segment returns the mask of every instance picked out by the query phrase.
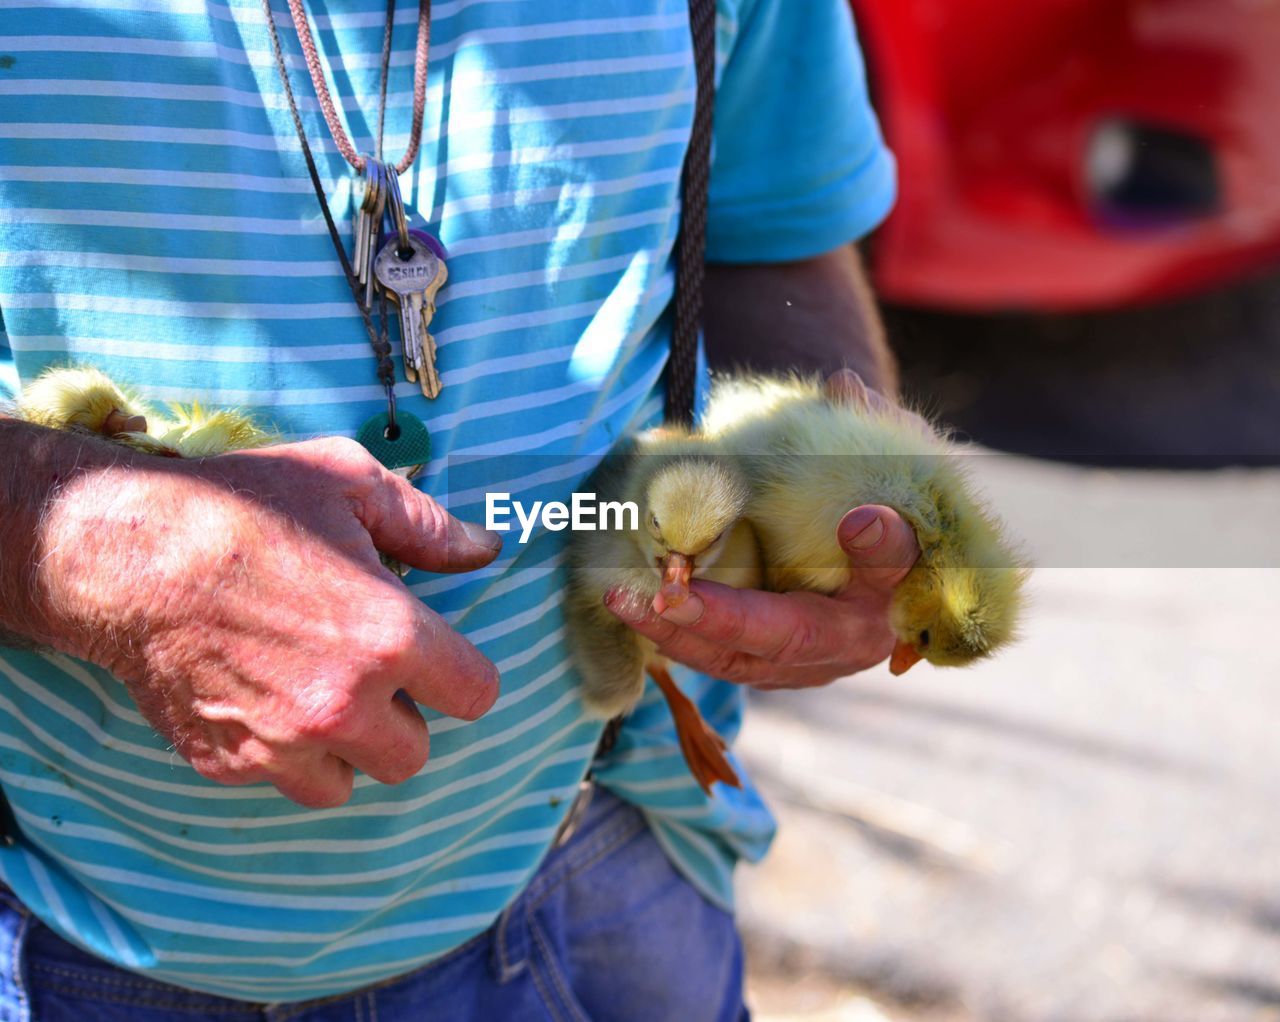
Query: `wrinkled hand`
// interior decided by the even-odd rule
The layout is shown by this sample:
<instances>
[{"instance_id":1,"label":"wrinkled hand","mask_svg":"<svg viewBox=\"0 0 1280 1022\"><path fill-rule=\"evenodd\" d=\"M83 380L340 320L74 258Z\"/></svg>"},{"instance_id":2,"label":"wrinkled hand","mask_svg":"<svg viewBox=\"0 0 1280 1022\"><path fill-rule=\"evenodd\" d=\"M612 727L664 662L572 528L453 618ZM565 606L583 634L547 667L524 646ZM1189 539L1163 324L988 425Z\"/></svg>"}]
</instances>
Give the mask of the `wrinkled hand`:
<instances>
[{"instance_id":1,"label":"wrinkled hand","mask_svg":"<svg viewBox=\"0 0 1280 1022\"><path fill-rule=\"evenodd\" d=\"M888 607L894 586L907 574L919 553L913 530L895 511L884 506L866 505L850 511L839 524L838 538L855 569L851 583L833 598L809 592L775 593L736 589L713 582L693 580L689 598L678 607L668 607L660 617L646 607L639 618L626 617L636 606L613 592L606 597L606 607L656 644L661 654L712 676L765 689L813 687L861 671L889 657L895 641L888 623Z\"/></svg>"},{"instance_id":2,"label":"wrinkled hand","mask_svg":"<svg viewBox=\"0 0 1280 1022\"><path fill-rule=\"evenodd\" d=\"M354 767L385 783L395 784L419 772L428 757L428 730L419 710L396 693L451 716L473 719L487 711L498 695L497 671L489 661L409 592L379 561L379 550L417 568L436 571L467 571L491 562L500 548L499 537L453 518L430 498L384 469L353 441L333 437L188 462L137 456L114 468L79 476L69 484L47 517L38 582L59 623L54 645L106 667L125 682L147 720L205 777L228 785L268 781L296 802L312 807L339 806L351 795Z\"/></svg>"},{"instance_id":3,"label":"wrinkled hand","mask_svg":"<svg viewBox=\"0 0 1280 1022\"><path fill-rule=\"evenodd\" d=\"M661 654L711 676L764 689L814 687L868 668L890 657L895 641L887 616L893 589L910 570L921 553L913 530L895 510L881 505L866 505L850 510L839 523L837 537L853 567L851 582L832 598L809 592L775 593L736 589L713 582L694 580L688 600L657 615L651 608L638 608L618 590L606 595L606 607L640 633L656 643ZM829 378L826 389L833 398L883 408L887 399L866 388L857 374L846 370Z\"/></svg>"}]
</instances>

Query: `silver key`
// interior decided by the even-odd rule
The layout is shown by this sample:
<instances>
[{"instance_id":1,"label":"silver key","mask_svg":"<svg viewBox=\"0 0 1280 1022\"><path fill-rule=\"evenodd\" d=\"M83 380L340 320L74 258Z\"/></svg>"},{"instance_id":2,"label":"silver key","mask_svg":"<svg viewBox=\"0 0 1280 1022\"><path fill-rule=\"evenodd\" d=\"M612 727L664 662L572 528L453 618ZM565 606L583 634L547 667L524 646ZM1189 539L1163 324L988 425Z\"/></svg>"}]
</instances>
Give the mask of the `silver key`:
<instances>
[{"instance_id":1,"label":"silver key","mask_svg":"<svg viewBox=\"0 0 1280 1022\"><path fill-rule=\"evenodd\" d=\"M365 168L359 180L360 198L354 225L354 241L352 263L358 281L363 285L368 265L368 243L369 219L374 198L373 177L373 158L365 154Z\"/></svg>"},{"instance_id":2,"label":"silver key","mask_svg":"<svg viewBox=\"0 0 1280 1022\"><path fill-rule=\"evenodd\" d=\"M387 170L380 161L370 159L367 165L370 169L371 177L371 198L368 203L369 212L366 224L365 246L358 279L365 287L364 299L366 308L371 308L374 289L373 263L377 254L377 245L381 230L387 198L386 178Z\"/></svg>"},{"instance_id":3,"label":"silver key","mask_svg":"<svg viewBox=\"0 0 1280 1022\"><path fill-rule=\"evenodd\" d=\"M410 254L402 258L399 235L392 237L382 248L375 261L375 274L379 282L396 301L399 306L406 375L411 381L416 377L425 396L433 398L439 394L442 384L435 366L435 342L424 329L424 311L428 308L434 309L433 299L445 276L443 263L427 245L416 237L409 236Z\"/></svg>"}]
</instances>

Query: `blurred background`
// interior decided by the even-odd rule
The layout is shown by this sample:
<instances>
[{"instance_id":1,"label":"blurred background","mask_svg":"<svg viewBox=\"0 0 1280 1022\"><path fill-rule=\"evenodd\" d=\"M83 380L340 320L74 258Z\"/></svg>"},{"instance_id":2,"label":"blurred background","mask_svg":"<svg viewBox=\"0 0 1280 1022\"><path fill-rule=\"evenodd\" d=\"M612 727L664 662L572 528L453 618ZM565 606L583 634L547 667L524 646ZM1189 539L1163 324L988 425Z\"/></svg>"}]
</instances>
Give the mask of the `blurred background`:
<instances>
[{"instance_id":1,"label":"blurred background","mask_svg":"<svg viewBox=\"0 0 1280 1022\"><path fill-rule=\"evenodd\" d=\"M910 399L975 443L972 469L1038 564L1024 641L995 661L962 673L919 666L896 680L882 668L812 693L757 696L738 748L783 824L771 857L740 875L741 917L749 948L751 1004L762 1022L1257 1022L1280 1019L1280 253L1280 4L1267 0L853 0L874 100L900 164L901 198L893 216L865 248Z\"/></svg>"}]
</instances>

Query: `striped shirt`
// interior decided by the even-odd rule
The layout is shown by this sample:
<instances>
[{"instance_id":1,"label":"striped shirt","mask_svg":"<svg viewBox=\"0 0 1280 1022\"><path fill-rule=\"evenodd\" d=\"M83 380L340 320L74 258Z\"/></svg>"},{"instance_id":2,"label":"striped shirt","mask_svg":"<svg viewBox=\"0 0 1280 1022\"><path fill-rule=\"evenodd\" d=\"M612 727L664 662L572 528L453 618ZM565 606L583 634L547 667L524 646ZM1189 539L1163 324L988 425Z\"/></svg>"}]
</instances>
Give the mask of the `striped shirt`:
<instances>
[{"instance_id":1,"label":"striped shirt","mask_svg":"<svg viewBox=\"0 0 1280 1022\"><path fill-rule=\"evenodd\" d=\"M566 812L602 728L584 715L561 624L565 533L540 530L485 569L459 576L409 575L406 584L500 667L503 693L488 715L470 724L428 712L432 758L419 776L392 788L360 776L347 806L306 811L264 785L224 788L202 779L151 730L117 679L62 655L0 650L0 775L25 839L0 853L0 876L39 917L68 939L117 964L183 986L261 1002L298 1000L343 992L419 966L483 931L530 877ZM312 192L255 0L0 0L0 397L55 363L91 363L155 399L238 405L293 438L354 432L383 406L371 355ZM446 0L434 6L423 150L401 182L411 210L448 245L450 274L434 325L445 389L434 402L401 382L397 400L430 427L436 453L420 484L461 517L483 521L484 492L503 489L522 501L566 499L616 439L660 418L659 378L667 355L680 170L692 119L694 79L685 0ZM838 0L718 0L716 129L707 248L712 261L790 260L824 252L867 232L891 205L895 172L869 108L847 11ZM715 902L730 904L732 863L764 854L774 823L751 786L705 798L688 777L662 699L650 691L630 719L600 779L643 810L674 862ZM371 150L377 103L384 0L317 0L310 5L332 88L358 149ZM349 176L320 116L287 11L275 10L307 131L333 206L349 228ZM408 140L417 5L403 2L395 19L385 152L395 160ZM685 672L679 677L720 732L733 735L742 706L737 688Z\"/></svg>"}]
</instances>

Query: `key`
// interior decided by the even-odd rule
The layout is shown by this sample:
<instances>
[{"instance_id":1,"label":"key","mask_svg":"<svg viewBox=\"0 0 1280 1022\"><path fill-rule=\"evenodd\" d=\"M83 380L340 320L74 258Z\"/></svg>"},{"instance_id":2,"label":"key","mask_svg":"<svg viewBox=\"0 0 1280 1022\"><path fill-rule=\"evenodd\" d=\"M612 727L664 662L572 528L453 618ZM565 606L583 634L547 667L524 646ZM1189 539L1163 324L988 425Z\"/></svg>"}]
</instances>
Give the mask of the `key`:
<instances>
[{"instance_id":1,"label":"key","mask_svg":"<svg viewBox=\"0 0 1280 1022\"><path fill-rule=\"evenodd\" d=\"M435 343L424 327L424 313L428 309L434 310L434 297L447 275L443 263L430 246L410 232L410 253L405 257L401 255L399 238L396 234L383 246L375 261L375 274L379 282L397 302L400 311L401 333L407 378L413 371L425 396L432 399L439 394L442 384L435 366Z\"/></svg>"},{"instance_id":2,"label":"key","mask_svg":"<svg viewBox=\"0 0 1280 1022\"><path fill-rule=\"evenodd\" d=\"M428 330L435 311L435 305L429 296L433 297L435 292L442 286L448 275L442 260L439 264L440 271L427 290L423 293L419 321L416 325L419 343L420 363L428 369L435 392L429 394L424 386L424 392L429 397L435 397L443 386L436 368L437 347L434 337Z\"/></svg>"},{"instance_id":3,"label":"key","mask_svg":"<svg viewBox=\"0 0 1280 1022\"><path fill-rule=\"evenodd\" d=\"M379 161L371 159L368 164L372 169L372 198L369 203L370 210L367 222L366 244L359 279L365 288L365 307L371 309L373 296L374 280L373 264L378 251L377 246L387 199L386 169Z\"/></svg>"},{"instance_id":4,"label":"key","mask_svg":"<svg viewBox=\"0 0 1280 1022\"><path fill-rule=\"evenodd\" d=\"M373 176L374 161L372 157L365 155L365 168L360 179L360 200L354 227L354 242L352 264L359 283L364 283L368 265L368 245L369 219L374 198Z\"/></svg>"},{"instance_id":5,"label":"key","mask_svg":"<svg viewBox=\"0 0 1280 1022\"><path fill-rule=\"evenodd\" d=\"M366 179L363 172L357 179L353 189L356 194L356 210L353 222L353 247L351 259L352 266L358 277L362 251L362 240L365 230L365 220L366 214L364 204L368 194ZM366 157L366 173L368 165Z\"/></svg>"},{"instance_id":6,"label":"key","mask_svg":"<svg viewBox=\"0 0 1280 1022\"><path fill-rule=\"evenodd\" d=\"M399 242L396 250L403 260L409 257L403 254L410 251L407 217L399 184L398 176L392 168L388 168L384 178L386 186L386 210L391 223L391 228ZM401 318L401 332L406 380L417 383L421 372L421 361L419 354L420 342L417 335L417 319L411 319L413 310L396 296Z\"/></svg>"},{"instance_id":7,"label":"key","mask_svg":"<svg viewBox=\"0 0 1280 1022\"><path fill-rule=\"evenodd\" d=\"M419 338L421 354L420 362L429 366L435 377L435 387L437 395L442 386L436 368L436 345L434 337L428 329L436 311L435 297L448 278L446 260L441 255L443 248L435 238L423 231L410 229L410 237L425 245L438 258L439 272L424 292L420 323L417 327Z\"/></svg>"}]
</instances>

